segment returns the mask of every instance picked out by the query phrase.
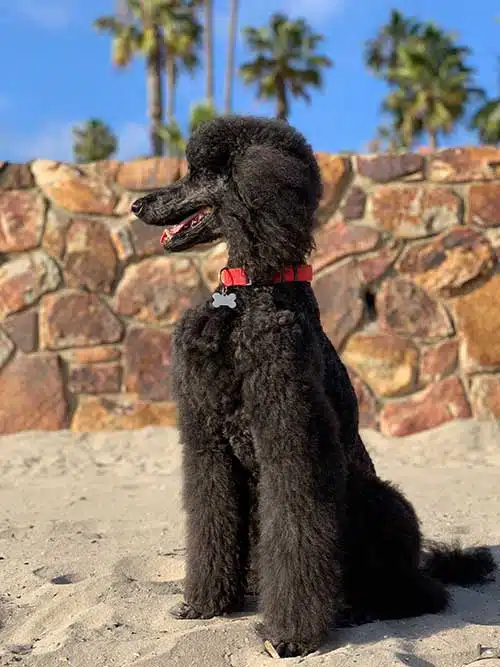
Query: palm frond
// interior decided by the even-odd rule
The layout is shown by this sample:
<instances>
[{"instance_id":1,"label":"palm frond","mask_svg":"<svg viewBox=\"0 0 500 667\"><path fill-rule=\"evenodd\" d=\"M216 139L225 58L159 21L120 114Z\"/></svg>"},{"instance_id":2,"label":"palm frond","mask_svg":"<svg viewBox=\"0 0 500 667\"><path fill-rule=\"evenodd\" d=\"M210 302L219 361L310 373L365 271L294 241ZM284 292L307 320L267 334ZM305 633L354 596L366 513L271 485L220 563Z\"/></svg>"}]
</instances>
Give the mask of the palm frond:
<instances>
[{"instance_id":1,"label":"palm frond","mask_svg":"<svg viewBox=\"0 0 500 667\"><path fill-rule=\"evenodd\" d=\"M189 130L190 135L203 123L214 119L217 115L216 109L210 101L207 100L194 103L191 107L190 111Z\"/></svg>"},{"instance_id":2,"label":"palm frond","mask_svg":"<svg viewBox=\"0 0 500 667\"><path fill-rule=\"evenodd\" d=\"M476 111L472 118L470 125L470 129L477 131L480 139L484 143L496 145L500 143L500 98L488 100Z\"/></svg>"},{"instance_id":3,"label":"palm frond","mask_svg":"<svg viewBox=\"0 0 500 667\"><path fill-rule=\"evenodd\" d=\"M251 83L268 74L273 69L275 64L274 61L262 55L260 55L253 61L242 64L239 68L239 74L245 83Z\"/></svg>"},{"instance_id":4,"label":"palm frond","mask_svg":"<svg viewBox=\"0 0 500 667\"><path fill-rule=\"evenodd\" d=\"M176 121L172 121L171 123L160 126L158 133L167 146L170 155L174 157L181 157L184 155L187 143L183 135L180 127Z\"/></svg>"},{"instance_id":5,"label":"palm frond","mask_svg":"<svg viewBox=\"0 0 500 667\"><path fill-rule=\"evenodd\" d=\"M107 32L113 35L117 34L126 28L127 24L124 23L114 16L103 16L93 21L93 26L98 30Z\"/></svg>"}]
</instances>

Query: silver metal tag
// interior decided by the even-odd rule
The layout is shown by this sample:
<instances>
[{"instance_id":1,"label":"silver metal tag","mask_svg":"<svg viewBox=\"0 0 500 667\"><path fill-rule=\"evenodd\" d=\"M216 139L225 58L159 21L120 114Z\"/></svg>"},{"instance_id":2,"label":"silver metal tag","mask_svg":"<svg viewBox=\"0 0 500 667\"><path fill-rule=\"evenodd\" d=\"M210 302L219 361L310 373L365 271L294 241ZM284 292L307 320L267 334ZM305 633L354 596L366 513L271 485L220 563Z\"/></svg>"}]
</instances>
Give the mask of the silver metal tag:
<instances>
[{"instance_id":1,"label":"silver metal tag","mask_svg":"<svg viewBox=\"0 0 500 667\"><path fill-rule=\"evenodd\" d=\"M213 304L212 302L213 307L217 308L222 307L228 307L234 309L236 306L236 294L232 293L229 294L225 293L216 292L212 294Z\"/></svg>"}]
</instances>

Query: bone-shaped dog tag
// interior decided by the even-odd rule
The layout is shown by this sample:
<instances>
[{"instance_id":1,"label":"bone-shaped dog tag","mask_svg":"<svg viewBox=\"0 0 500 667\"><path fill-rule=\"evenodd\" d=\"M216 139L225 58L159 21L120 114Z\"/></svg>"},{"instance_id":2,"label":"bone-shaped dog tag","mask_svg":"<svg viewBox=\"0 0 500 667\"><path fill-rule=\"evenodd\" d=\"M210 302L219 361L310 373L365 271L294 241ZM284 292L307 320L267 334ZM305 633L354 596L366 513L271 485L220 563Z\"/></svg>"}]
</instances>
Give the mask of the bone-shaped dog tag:
<instances>
[{"instance_id":1,"label":"bone-shaped dog tag","mask_svg":"<svg viewBox=\"0 0 500 667\"><path fill-rule=\"evenodd\" d=\"M236 294L232 293L230 294L216 292L212 294L213 304L212 302L213 307L217 308L222 307L228 307L234 309L236 306Z\"/></svg>"}]
</instances>

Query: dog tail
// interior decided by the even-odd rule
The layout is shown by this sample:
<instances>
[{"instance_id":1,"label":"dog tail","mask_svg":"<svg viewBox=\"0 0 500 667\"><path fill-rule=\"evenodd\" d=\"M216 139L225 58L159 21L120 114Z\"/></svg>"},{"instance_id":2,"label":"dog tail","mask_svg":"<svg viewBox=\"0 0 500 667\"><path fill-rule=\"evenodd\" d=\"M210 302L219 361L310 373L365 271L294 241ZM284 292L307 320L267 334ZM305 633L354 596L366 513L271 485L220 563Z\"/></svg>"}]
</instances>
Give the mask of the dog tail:
<instances>
[{"instance_id":1,"label":"dog tail","mask_svg":"<svg viewBox=\"0 0 500 667\"><path fill-rule=\"evenodd\" d=\"M433 543L427 543L423 554L422 569L429 575L445 584L451 584L462 586L480 585L492 581L497 566L490 548L484 547L478 547L466 549L462 548L458 545L448 545Z\"/></svg>"}]
</instances>

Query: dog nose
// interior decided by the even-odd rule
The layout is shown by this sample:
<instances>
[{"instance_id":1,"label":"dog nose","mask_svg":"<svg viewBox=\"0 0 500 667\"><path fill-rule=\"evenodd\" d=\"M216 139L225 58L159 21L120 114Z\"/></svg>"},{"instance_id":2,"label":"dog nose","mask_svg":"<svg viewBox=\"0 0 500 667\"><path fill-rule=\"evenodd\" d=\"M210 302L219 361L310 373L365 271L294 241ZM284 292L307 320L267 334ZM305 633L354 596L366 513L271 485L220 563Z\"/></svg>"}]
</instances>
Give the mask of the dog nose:
<instances>
[{"instance_id":1,"label":"dog nose","mask_svg":"<svg viewBox=\"0 0 500 667\"><path fill-rule=\"evenodd\" d=\"M133 213L137 216L139 216L141 212L142 212L144 207L144 203L142 199L138 199L132 203L131 208L132 213Z\"/></svg>"}]
</instances>

